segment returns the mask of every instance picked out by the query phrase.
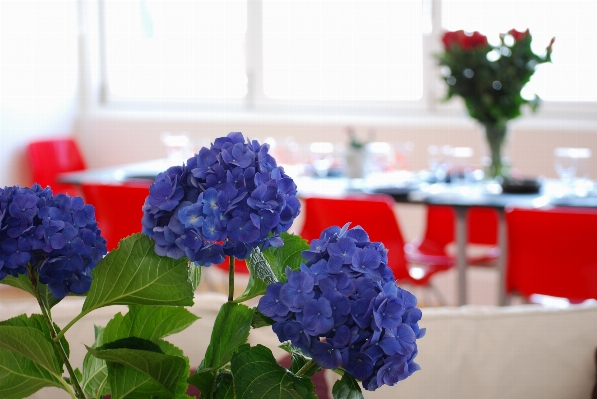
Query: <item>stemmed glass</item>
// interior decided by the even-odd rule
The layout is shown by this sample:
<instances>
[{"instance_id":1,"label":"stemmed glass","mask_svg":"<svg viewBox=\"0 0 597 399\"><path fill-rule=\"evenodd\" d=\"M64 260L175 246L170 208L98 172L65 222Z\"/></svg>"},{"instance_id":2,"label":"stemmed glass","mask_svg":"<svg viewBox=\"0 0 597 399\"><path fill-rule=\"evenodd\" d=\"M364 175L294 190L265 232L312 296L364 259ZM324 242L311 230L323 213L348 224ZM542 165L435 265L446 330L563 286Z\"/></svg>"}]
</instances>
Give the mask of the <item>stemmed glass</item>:
<instances>
[{"instance_id":1,"label":"stemmed glass","mask_svg":"<svg viewBox=\"0 0 597 399\"><path fill-rule=\"evenodd\" d=\"M334 153L334 147L333 143L327 142L314 142L309 145L311 156L311 160L312 166L315 172L318 177L327 177L330 170L334 162L333 151Z\"/></svg>"},{"instance_id":2,"label":"stemmed glass","mask_svg":"<svg viewBox=\"0 0 597 399\"><path fill-rule=\"evenodd\" d=\"M559 147L554 149L554 166L557 173L565 188L566 193L573 191L578 195L586 195L584 185L582 180L588 180L587 175L586 177L587 172L583 167L591 156L591 150L587 148L579 148Z\"/></svg>"},{"instance_id":3,"label":"stemmed glass","mask_svg":"<svg viewBox=\"0 0 597 399\"><path fill-rule=\"evenodd\" d=\"M575 153L577 149L564 147L559 147L554 150L554 165L556 172L562 181L563 182L568 185L571 183L575 176L577 167L577 158Z\"/></svg>"}]
</instances>

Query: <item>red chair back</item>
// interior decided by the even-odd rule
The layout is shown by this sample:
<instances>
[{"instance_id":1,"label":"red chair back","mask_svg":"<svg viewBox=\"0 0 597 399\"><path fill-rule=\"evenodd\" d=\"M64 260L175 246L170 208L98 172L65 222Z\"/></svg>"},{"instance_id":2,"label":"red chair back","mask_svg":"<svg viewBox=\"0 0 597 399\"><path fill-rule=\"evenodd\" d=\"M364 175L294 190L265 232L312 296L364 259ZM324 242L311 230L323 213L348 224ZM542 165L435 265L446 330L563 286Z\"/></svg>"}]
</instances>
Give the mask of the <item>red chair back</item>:
<instances>
[{"instance_id":1,"label":"red chair back","mask_svg":"<svg viewBox=\"0 0 597 399\"><path fill-rule=\"evenodd\" d=\"M446 246L455 241L455 211L451 206L437 205L428 205L427 210L425 231L423 237L410 244L416 247L419 253L427 255L442 256L447 256L446 250ZM476 244L497 246L498 214L496 210L491 208L475 207L469 209L467 214L468 244ZM469 259L469 263L474 264L486 262L491 260L497 256L497 251L492 251L489 255L483 255Z\"/></svg>"},{"instance_id":2,"label":"red chair back","mask_svg":"<svg viewBox=\"0 0 597 399\"><path fill-rule=\"evenodd\" d=\"M61 193L67 193L71 195L78 195L78 191L75 185L59 183L56 178L58 174L66 172L77 171L86 169L86 164L75 140L71 138L59 138L61 139L43 140L30 142L27 147L27 152L32 171L33 182L39 183L42 187L51 186L54 194Z\"/></svg>"},{"instance_id":3,"label":"red chair back","mask_svg":"<svg viewBox=\"0 0 597 399\"><path fill-rule=\"evenodd\" d=\"M94 205L96 209L96 218L103 237L107 240L107 245L109 251L117 247L120 240L132 234L141 232L142 228L141 220L143 215L142 207L149 192L150 181L145 182L133 182L120 185L92 184L84 184L81 186L85 202Z\"/></svg>"},{"instance_id":4,"label":"red chair back","mask_svg":"<svg viewBox=\"0 0 597 399\"><path fill-rule=\"evenodd\" d=\"M508 232L508 251L506 289L508 293L517 293L526 298L533 294L538 294L566 298L572 301L577 301L593 298L597 300L597 209L556 208L548 210L513 209L507 211L506 216Z\"/></svg>"},{"instance_id":5,"label":"red chair back","mask_svg":"<svg viewBox=\"0 0 597 399\"><path fill-rule=\"evenodd\" d=\"M325 228L336 225L341 227L351 221L350 227L361 226L368 234L371 240L382 242L388 250L388 265L393 271L397 279L410 279L404 252L404 241L393 206L394 202L391 197L383 195L370 195L339 198L310 197L305 199L305 221L300 235L310 242L313 238L318 238Z\"/></svg>"}]
</instances>

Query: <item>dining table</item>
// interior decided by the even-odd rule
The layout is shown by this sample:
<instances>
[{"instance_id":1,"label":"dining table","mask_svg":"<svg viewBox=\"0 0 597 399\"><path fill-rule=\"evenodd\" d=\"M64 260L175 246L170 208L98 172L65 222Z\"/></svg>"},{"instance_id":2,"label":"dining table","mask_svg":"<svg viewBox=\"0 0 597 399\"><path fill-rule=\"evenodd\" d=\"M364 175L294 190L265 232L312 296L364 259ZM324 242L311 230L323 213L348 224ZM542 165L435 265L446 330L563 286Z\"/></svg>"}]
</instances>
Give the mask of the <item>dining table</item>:
<instances>
[{"instance_id":1,"label":"dining table","mask_svg":"<svg viewBox=\"0 0 597 399\"><path fill-rule=\"evenodd\" d=\"M450 205L455 211L455 233L458 305L467 305L467 263L466 252L468 233L466 220L468 211L474 207L494 208L498 214L498 241L499 255L496 261L498 272L498 305L505 306L508 301L506 291L507 230L505 212L510 207L540 208L548 206L563 206L597 208L597 192L590 192L586 195L580 196L573 193L560 180L542 179L536 192L524 193L514 192L508 193L496 182L479 181L463 183L435 182L422 178L419 174L402 171L403 173L383 173L363 179L349 179L345 177L326 178L302 175L294 177L298 190L299 197L327 195L336 196L359 193L384 194L390 195L398 203L405 203L427 205ZM136 163L64 173L57 178L60 182L76 184L93 183L116 184L129 181L142 180L153 180L161 172L173 165L173 161L168 159L158 159Z\"/></svg>"}]
</instances>

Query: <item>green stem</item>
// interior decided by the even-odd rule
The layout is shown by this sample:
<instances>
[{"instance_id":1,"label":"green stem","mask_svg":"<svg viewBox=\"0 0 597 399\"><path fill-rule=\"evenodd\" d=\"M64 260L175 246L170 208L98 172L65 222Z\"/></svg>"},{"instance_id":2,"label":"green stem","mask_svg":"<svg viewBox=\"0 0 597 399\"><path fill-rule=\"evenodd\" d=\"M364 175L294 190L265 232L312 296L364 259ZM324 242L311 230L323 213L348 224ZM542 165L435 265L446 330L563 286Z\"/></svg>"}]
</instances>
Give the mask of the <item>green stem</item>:
<instances>
[{"instance_id":1,"label":"green stem","mask_svg":"<svg viewBox=\"0 0 597 399\"><path fill-rule=\"evenodd\" d=\"M37 277L34 271L34 268L30 266L28 272L35 296L45 321L48 326L52 341L56 347L57 351L68 371L72 385L75 391L75 397L79 399L86 399L85 395L82 390L64 349L59 339L56 339L57 335L54 325L49 314L49 312L42 300L37 283Z\"/></svg>"},{"instance_id":2,"label":"green stem","mask_svg":"<svg viewBox=\"0 0 597 399\"><path fill-rule=\"evenodd\" d=\"M234 256L229 256L229 289L228 300L229 302L233 301L234 297L234 268L235 260Z\"/></svg>"},{"instance_id":3,"label":"green stem","mask_svg":"<svg viewBox=\"0 0 597 399\"><path fill-rule=\"evenodd\" d=\"M76 396L72 389L72 387L62 378L60 378L61 382L62 385L67 393L72 397L70 398L76 399Z\"/></svg>"},{"instance_id":4,"label":"green stem","mask_svg":"<svg viewBox=\"0 0 597 399\"><path fill-rule=\"evenodd\" d=\"M90 309L90 310L83 312L80 313L73 319L63 328L57 334L53 339L55 340L53 341L59 341L65 334L76 322L89 313L95 309Z\"/></svg>"},{"instance_id":5,"label":"green stem","mask_svg":"<svg viewBox=\"0 0 597 399\"><path fill-rule=\"evenodd\" d=\"M305 373L312 367L317 364L315 362L313 359L311 359L295 374L300 377L300 376Z\"/></svg>"}]
</instances>

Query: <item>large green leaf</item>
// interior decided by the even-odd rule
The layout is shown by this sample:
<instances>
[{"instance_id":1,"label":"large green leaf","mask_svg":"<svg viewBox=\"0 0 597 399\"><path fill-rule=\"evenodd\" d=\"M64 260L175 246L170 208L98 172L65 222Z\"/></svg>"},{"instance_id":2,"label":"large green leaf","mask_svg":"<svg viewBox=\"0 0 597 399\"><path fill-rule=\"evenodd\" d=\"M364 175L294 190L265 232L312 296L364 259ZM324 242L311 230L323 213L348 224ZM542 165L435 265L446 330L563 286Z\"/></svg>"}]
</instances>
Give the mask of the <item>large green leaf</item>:
<instances>
[{"instance_id":1,"label":"large green leaf","mask_svg":"<svg viewBox=\"0 0 597 399\"><path fill-rule=\"evenodd\" d=\"M33 314L30 316L23 314L1 322L0 325L8 325L18 327L28 327L33 328L41 332L46 339L49 340L51 336L49 328L42 315L38 314ZM61 338L60 343L67 357L70 355L69 345L65 338ZM58 361L61 369L63 364L62 359L56 348L52 343L52 348L54 349L55 357ZM61 329L54 323L54 330L57 332Z\"/></svg>"},{"instance_id":2,"label":"large green leaf","mask_svg":"<svg viewBox=\"0 0 597 399\"><path fill-rule=\"evenodd\" d=\"M64 389L65 382L61 379L60 375L55 374L48 371L38 364L15 352L5 349L0 349L0 398L9 399L18 399L27 397L44 387L52 386Z\"/></svg>"},{"instance_id":3,"label":"large green leaf","mask_svg":"<svg viewBox=\"0 0 597 399\"><path fill-rule=\"evenodd\" d=\"M234 378L234 387L236 399L252 399L256 398L281 399L302 399L307 398L312 399L317 397L314 392L314 387L310 379L298 377L278 364L271 351L262 345L251 347L243 345L233 357L231 364L231 368Z\"/></svg>"},{"instance_id":4,"label":"large green leaf","mask_svg":"<svg viewBox=\"0 0 597 399\"><path fill-rule=\"evenodd\" d=\"M22 315L0 322L0 397L14 398L28 396L45 386L56 386L64 389L67 382L61 377L63 363L55 346L51 341L49 328L41 315L34 314L30 316ZM69 349L67 341L62 338L60 342L68 357Z\"/></svg>"},{"instance_id":5,"label":"large green leaf","mask_svg":"<svg viewBox=\"0 0 597 399\"><path fill-rule=\"evenodd\" d=\"M335 383L332 389L332 394L334 399L364 399L362 392L359 386L357 381L351 376L347 373L344 373L343 377Z\"/></svg>"},{"instance_id":6,"label":"large green leaf","mask_svg":"<svg viewBox=\"0 0 597 399\"><path fill-rule=\"evenodd\" d=\"M189 278L188 261L184 258L177 260L157 255L154 251L154 242L147 236L143 234L135 234L120 241L119 247L108 254L93 270L93 283L83 306L83 314L104 306L116 304L133 305L150 305L189 306L193 304L194 290Z\"/></svg>"},{"instance_id":7,"label":"large green leaf","mask_svg":"<svg viewBox=\"0 0 597 399\"><path fill-rule=\"evenodd\" d=\"M187 386L186 381L189 371L188 359L182 356L182 351L174 346L163 341L159 341L159 346L150 341L138 339L127 339L112 343L97 349L87 347L88 351L97 357L106 361L108 369L108 376L111 388L111 392L114 399L125 398L176 398L184 394ZM138 348L130 348L134 345ZM119 345L126 346L118 348Z\"/></svg>"},{"instance_id":8,"label":"large green leaf","mask_svg":"<svg viewBox=\"0 0 597 399\"><path fill-rule=\"evenodd\" d=\"M83 364L83 369L82 388L86 395L90 397L95 398L110 394L110 386L108 382L108 376L107 365L105 361L94 356L88 352L85 356ZM104 327L98 326L94 326L95 330L95 341L92 347L94 349L102 346L103 342L103 335Z\"/></svg>"},{"instance_id":9,"label":"large green leaf","mask_svg":"<svg viewBox=\"0 0 597 399\"><path fill-rule=\"evenodd\" d=\"M35 328L31 327L16 326L4 324L0 326L0 348L2 348L18 354L38 364L53 374L60 375L62 371L60 362L56 356L54 345L41 331Z\"/></svg>"},{"instance_id":10,"label":"large green leaf","mask_svg":"<svg viewBox=\"0 0 597 399\"><path fill-rule=\"evenodd\" d=\"M218 370L229 362L237 348L246 343L253 318L253 310L244 305L231 302L226 302L221 308L216 318L212 332L210 343L206 351L205 357L195 374L189 378L189 382L200 390L206 398L213 398L214 392L218 398L221 394L217 388L216 378L220 378Z\"/></svg>"},{"instance_id":11,"label":"large green leaf","mask_svg":"<svg viewBox=\"0 0 597 399\"><path fill-rule=\"evenodd\" d=\"M124 316L120 313L116 314L113 318L107 325L103 334L103 343L107 343L120 339L128 337L136 337L146 339L151 341L155 341L169 335L182 331L194 322L200 318L184 308L177 307L135 306L131 305L128 312Z\"/></svg>"},{"instance_id":12,"label":"large green leaf","mask_svg":"<svg viewBox=\"0 0 597 399\"><path fill-rule=\"evenodd\" d=\"M246 344L253 317L253 310L244 305L231 302L226 302L221 308L216 318L212 332L210 343L206 352L203 364L204 368L219 368L228 363L231 359L234 351L241 345Z\"/></svg>"},{"instance_id":13,"label":"large green leaf","mask_svg":"<svg viewBox=\"0 0 597 399\"><path fill-rule=\"evenodd\" d=\"M1 280L0 279L0 283L12 286L23 290L29 293L35 297L34 289L27 275L19 274L18 277L8 276ZM46 284L38 283L38 289L42 300L47 308L49 309L61 301L61 299L57 299L51 292Z\"/></svg>"}]
</instances>

